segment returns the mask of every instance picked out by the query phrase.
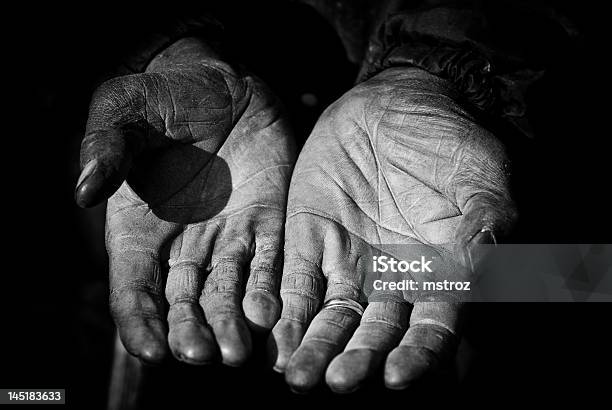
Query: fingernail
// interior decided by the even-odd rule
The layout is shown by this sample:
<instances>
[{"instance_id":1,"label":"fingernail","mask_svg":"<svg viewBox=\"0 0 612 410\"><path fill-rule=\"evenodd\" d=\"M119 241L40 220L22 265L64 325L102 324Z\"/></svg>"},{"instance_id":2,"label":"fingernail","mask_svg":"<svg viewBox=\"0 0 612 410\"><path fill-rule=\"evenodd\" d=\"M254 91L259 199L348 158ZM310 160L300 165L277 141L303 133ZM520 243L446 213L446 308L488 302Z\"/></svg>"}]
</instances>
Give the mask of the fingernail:
<instances>
[{"instance_id":1,"label":"fingernail","mask_svg":"<svg viewBox=\"0 0 612 410\"><path fill-rule=\"evenodd\" d=\"M475 270L490 249L490 245L497 245L496 239L493 232L487 229L485 229L478 232L469 242L465 250L467 259L466 263L471 273L475 273Z\"/></svg>"},{"instance_id":2,"label":"fingernail","mask_svg":"<svg viewBox=\"0 0 612 410\"><path fill-rule=\"evenodd\" d=\"M95 172L97 168L98 164L97 158L88 162L83 169L79 177L75 191L75 200L80 207L84 208L90 206L92 201L90 197L92 195L87 191L91 191L91 184L87 184L91 177Z\"/></svg>"},{"instance_id":3,"label":"fingernail","mask_svg":"<svg viewBox=\"0 0 612 410\"><path fill-rule=\"evenodd\" d=\"M480 231L471 239L470 244L497 244L496 239L492 231L488 229L484 229Z\"/></svg>"},{"instance_id":4,"label":"fingernail","mask_svg":"<svg viewBox=\"0 0 612 410\"><path fill-rule=\"evenodd\" d=\"M89 177L93 172L98 162L97 159L93 159L88 162L83 169L79 177L76 186L77 191L78 189L85 179Z\"/></svg>"}]
</instances>

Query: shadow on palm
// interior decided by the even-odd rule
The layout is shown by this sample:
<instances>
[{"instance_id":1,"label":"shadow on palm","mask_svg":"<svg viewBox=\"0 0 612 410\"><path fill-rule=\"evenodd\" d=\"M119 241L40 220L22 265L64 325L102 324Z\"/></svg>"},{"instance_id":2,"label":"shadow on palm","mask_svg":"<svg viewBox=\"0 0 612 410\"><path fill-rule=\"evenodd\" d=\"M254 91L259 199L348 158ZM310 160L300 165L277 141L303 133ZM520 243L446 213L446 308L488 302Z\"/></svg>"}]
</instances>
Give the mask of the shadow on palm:
<instances>
[{"instance_id":1,"label":"shadow on palm","mask_svg":"<svg viewBox=\"0 0 612 410\"><path fill-rule=\"evenodd\" d=\"M144 154L136 160L127 180L130 187L160 220L181 224L195 223L211 219L223 211L232 193L232 176L227 162L216 154L208 152L200 148L196 144L190 145L181 144L173 141L170 146Z\"/></svg>"}]
</instances>

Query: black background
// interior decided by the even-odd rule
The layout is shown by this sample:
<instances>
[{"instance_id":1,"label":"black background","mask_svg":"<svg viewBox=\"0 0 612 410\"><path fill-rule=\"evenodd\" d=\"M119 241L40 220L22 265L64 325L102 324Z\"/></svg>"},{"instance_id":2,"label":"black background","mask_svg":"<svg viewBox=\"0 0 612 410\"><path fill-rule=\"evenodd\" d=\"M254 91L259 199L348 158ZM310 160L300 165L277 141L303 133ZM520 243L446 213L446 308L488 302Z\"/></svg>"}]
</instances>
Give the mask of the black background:
<instances>
[{"instance_id":1,"label":"black background","mask_svg":"<svg viewBox=\"0 0 612 410\"><path fill-rule=\"evenodd\" d=\"M3 14L4 40L2 64L8 73L4 74L2 224L5 247L0 318L0 388L67 388L69 403L75 408L104 409L111 360L113 327L107 308L106 260L103 245L103 206L83 211L73 203L73 188L78 176L78 151L90 96L100 78L115 67L119 52L130 38L150 29L180 7L173 2L165 6L88 5L44 6L29 4ZM331 404L363 405L372 401L408 406L412 399L452 400L526 403L573 398L582 401L603 397L610 383L610 361L612 304L541 304L491 304L474 306L467 334L474 362L460 384L429 385L402 393L385 391L376 380L363 392L347 397L334 396L324 386L310 396L292 396L279 375L261 369L261 351L245 369L193 368L174 363L152 370L148 404L192 403L198 407L225 406L244 401L272 406ZM538 139L519 143L515 155L517 195L522 217L514 240L530 243L611 243L609 131L600 125L608 120L606 90L609 74L604 60L608 48L598 45L600 22L594 17L602 13L595 5L580 1L560 5L577 23L584 35L581 48L562 50L550 73L531 94L531 111ZM227 23L228 41L238 58L267 81L285 102L303 140L321 111L350 87L358 70L345 59L341 44L325 21L307 7L272 0L256 7L245 2ZM300 95L314 93L319 103L312 108L301 104Z\"/></svg>"}]
</instances>

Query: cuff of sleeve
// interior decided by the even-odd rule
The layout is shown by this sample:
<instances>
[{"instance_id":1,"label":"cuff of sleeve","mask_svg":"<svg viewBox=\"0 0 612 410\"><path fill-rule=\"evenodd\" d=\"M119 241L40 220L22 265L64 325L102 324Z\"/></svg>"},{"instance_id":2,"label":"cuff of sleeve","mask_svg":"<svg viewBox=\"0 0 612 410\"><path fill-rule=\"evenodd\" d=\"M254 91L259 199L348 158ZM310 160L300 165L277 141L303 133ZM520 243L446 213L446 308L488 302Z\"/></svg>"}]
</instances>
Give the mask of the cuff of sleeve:
<instances>
[{"instance_id":1,"label":"cuff of sleeve","mask_svg":"<svg viewBox=\"0 0 612 410\"><path fill-rule=\"evenodd\" d=\"M221 23L209 15L202 15L195 18L176 18L170 21L155 31L138 39L135 49L132 49L129 55L124 58L117 71L116 75L124 75L144 72L148 65L158 54L171 45L182 38L189 37L196 37L204 39L210 44L214 46L219 45L223 31L223 27Z\"/></svg>"},{"instance_id":2,"label":"cuff of sleeve","mask_svg":"<svg viewBox=\"0 0 612 410\"><path fill-rule=\"evenodd\" d=\"M527 118L526 95L532 84L541 78L553 57L554 50L564 48L550 44L562 44L570 38L557 27L557 21L546 14L535 10L526 12L509 9L505 18L480 10L445 7L435 7L430 9L399 12L387 15L370 39L369 46L357 82L365 81L387 68L400 66L417 67L451 82L466 102L477 110L511 125L521 134L532 137L533 132ZM513 23L513 31L499 28L501 20L507 25Z\"/></svg>"}]
</instances>

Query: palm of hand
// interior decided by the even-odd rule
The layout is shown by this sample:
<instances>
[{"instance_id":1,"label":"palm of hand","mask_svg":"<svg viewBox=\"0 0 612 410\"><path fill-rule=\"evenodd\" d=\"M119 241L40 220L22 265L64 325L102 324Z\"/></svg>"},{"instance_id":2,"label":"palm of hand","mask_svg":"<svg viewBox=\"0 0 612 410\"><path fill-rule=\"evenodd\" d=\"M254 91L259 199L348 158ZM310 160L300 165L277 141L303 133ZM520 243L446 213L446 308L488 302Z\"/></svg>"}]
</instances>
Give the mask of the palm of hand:
<instances>
[{"instance_id":1,"label":"palm of hand","mask_svg":"<svg viewBox=\"0 0 612 410\"><path fill-rule=\"evenodd\" d=\"M456 266L465 266L464 251L471 241L480 239L482 232L504 230L513 216L507 188L506 159L501 145L460 107L446 83L419 70L390 69L347 93L323 114L300 155L292 179L289 193L285 239L285 263L282 288L283 312L272 337L277 369L286 371L287 380L296 390L309 389L322 374L333 356L346 349L327 369L328 384L338 391L355 388L381 361L382 356L398 345L418 348L415 354L401 354L401 364L389 359L387 383L390 387L404 385L408 379L430 366L432 360L421 350L433 334L444 342L432 350L437 353L446 349L457 329L457 305L443 294L423 295L391 292L372 300L361 319L359 304L364 303L364 277L372 260L367 258L381 244L426 245ZM459 279L459 272L445 270L442 277L418 278L430 280ZM407 333L409 312L404 301L415 303Z\"/></svg>"},{"instance_id":2,"label":"palm of hand","mask_svg":"<svg viewBox=\"0 0 612 410\"><path fill-rule=\"evenodd\" d=\"M511 215L483 215L460 226L464 213L476 199L481 201L477 206L490 205L507 198L506 160L502 147L490 133L475 124L469 115L454 102L442 85L431 82L430 77L406 76L400 71L389 70L380 76L353 89L325 112L300 155L291 184L288 208L288 228L312 223L323 236L331 235L330 230L344 230L339 236L350 237L352 244L363 249L354 249L352 253L366 255L368 250L363 247L385 244L414 244L429 245L442 254L455 259L452 245L457 241L468 241L483 228L494 230ZM320 259L335 264L350 260L349 254L343 255L335 262L319 256L316 249L307 259L314 264ZM489 208L489 214L503 211ZM361 271L355 266L343 270ZM298 257L305 257L303 247ZM335 238L330 246L337 246Z\"/></svg>"},{"instance_id":3,"label":"palm of hand","mask_svg":"<svg viewBox=\"0 0 612 410\"><path fill-rule=\"evenodd\" d=\"M168 342L176 358L193 363L203 363L214 359L219 345L224 362L234 365L242 363L249 354L250 340L241 308L246 277L248 281L244 309L247 320L256 327L270 327L278 315L279 305L276 297L280 242L282 237L287 188L295 154L290 131L278 103L267 88L255 77L237 72L221 62L206 62L116 79L102 87L93 100L84 151L94 151L99 138L96 134L120 129L135 155L126 180L109 200L107 210L107 239L111 276L111 309L126 349L146 360L159 361L165 354L167 328L163 306L164 282L166 299L170 305ZM170 270L165 281L161 266L168 247Z\"/></svg>"}]
</instances>

